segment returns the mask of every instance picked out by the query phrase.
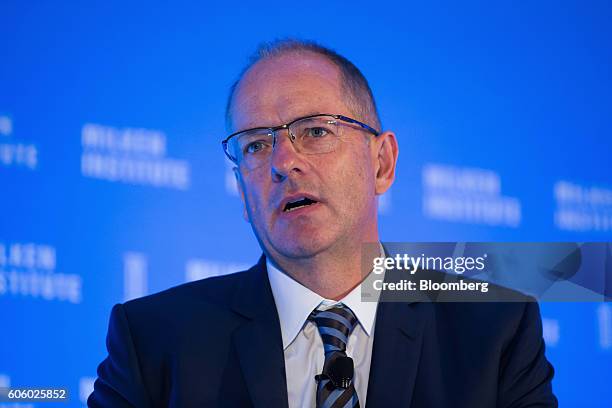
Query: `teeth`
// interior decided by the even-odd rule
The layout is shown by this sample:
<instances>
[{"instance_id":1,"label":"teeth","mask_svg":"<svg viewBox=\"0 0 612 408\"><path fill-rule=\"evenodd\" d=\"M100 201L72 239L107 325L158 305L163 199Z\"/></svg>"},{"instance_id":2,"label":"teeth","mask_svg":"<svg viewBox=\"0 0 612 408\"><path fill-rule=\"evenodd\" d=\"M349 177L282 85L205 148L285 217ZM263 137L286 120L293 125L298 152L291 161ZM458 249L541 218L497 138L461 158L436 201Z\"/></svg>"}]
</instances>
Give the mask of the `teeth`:
<instances>
[{"instance_id":1,"label":"teeth","mask_svg":"<svg viewBox=\"0 0 612 408\"><path fill-rule=\"evenodd\" d=\"M307 206L316 203L316 201L310 199L305 197L300 198L300 199L289 202L285 205L284 211L287 212Z\"/></svg>"},{"instance_id":2,"label":"teeth","mask_svg":"<svg viewBox=\"0 0 612 408\"><path fill-rule=\"evenodd\" d=\"M291 208L285 211L289 212L294 210L300 208L307 206L306 203L305 205L301 205L294 207Z\"/></svg>"}]
</instances>

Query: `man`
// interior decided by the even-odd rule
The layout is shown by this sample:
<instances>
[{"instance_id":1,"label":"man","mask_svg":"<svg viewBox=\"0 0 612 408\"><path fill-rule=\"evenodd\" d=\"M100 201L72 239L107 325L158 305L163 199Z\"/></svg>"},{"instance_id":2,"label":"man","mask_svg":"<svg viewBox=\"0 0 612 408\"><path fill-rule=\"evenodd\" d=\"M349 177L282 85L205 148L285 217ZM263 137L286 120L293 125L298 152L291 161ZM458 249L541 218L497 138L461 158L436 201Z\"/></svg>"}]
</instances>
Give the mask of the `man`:
<instances>
[{"instance_id":1,"label":"man","mask_svg":"<svg viewBox=\"0 0 612 408\"><path fill-rule=\"evenodd\" d=\"M288 40L263 46L231 90L227 108L227 124L231 134L223 143L226 154L235 164L235 172L244 206L244 218L250 223L264 253L257 265L243 272L187 284L112 308L107 344L109 356L101 363L89 405L95 407L203 406L208 407L500 407L557 406L551 388L552 368L545 358L537 303L496 303L361 302L359 284L364 279L360 262L380 254L363 254L364 243L378 243L377 197L387 191L394 179L399 146L392 131L380 132L380 122L368 82L352 63L332 51L312 43Z\"/></svg>"}]
</instances>

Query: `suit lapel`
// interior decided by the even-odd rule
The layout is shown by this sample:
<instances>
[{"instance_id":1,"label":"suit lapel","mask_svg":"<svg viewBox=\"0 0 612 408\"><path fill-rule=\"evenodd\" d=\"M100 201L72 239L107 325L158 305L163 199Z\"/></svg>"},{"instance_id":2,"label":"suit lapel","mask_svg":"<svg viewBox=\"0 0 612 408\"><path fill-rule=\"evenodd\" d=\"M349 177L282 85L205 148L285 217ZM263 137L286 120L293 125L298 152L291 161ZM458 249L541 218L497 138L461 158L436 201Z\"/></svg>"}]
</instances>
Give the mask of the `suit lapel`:
<instances>
[{"instance_id":1,"label":"suit lapel","mask_svg":"<svg viewBox=\"0 0 612 408\"><path fill-rule=\"evenodd\" d=\"M247 387L254 407L287 408L288 404L284 358L279 319L266 271L265 258L263 255L257 265L253 268L236 292L233 304L233 310L250 319L233 333L234 344Z\"/></svg>"},{"instance_id":2,"label":"suit lapel","mask_svg":"<svg viewBox=\"0 0 612 408\"><path fill-rule=\"evenodd\" d=\"M431 304L426 302L386 302L382 300L378 306L374 335L374 340L368 386L366 408L375 408L409 407L411 403L422 346L423 335L425 328L425 324L432 312ZM390 276L386 275L384 281L389 281Z\"/></svg>"}]
</instances>

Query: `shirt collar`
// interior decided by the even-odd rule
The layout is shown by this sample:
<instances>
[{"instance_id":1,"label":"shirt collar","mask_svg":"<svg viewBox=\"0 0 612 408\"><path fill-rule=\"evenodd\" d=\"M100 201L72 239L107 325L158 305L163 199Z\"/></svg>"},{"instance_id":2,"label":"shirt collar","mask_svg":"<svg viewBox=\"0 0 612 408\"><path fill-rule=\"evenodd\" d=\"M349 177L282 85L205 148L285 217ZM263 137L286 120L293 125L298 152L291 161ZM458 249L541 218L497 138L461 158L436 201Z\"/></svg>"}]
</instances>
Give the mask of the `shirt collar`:
<instances>
[{"instance_id":1,"label":"shirt collar","mask_svg":"<svg viewBox=\"0 0 612 408\"><path fill-rule=\"evenodd\" d=\"M377 307L377 301L361 301L361 285L357 285L352 291L339 301L327 299L314 292L278 269L267 259L267 272L280 321L283 346L284 350L292 343L299 333L311 312L321 304L326 308L341 302L352 310L366 334L370 336L373 330Z\"/></svg>"}]
</instances>

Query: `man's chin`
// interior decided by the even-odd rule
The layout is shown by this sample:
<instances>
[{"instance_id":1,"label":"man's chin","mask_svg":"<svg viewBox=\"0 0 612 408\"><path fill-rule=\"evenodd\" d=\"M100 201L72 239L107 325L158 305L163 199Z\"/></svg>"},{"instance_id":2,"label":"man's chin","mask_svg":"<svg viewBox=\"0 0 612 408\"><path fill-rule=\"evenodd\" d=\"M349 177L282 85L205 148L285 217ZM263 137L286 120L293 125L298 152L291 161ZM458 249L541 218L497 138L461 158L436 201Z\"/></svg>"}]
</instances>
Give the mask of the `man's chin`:
<instances>
[{"instance_id":1,"label":"man's chin","mask_svg":"<svg viewBox=\"0 0 612 408\"><path fill-rule=\"evenodd\" d=\"M303 234L299 234L296 236L287 236L274 240L273 245L274 249L282 256L288 258L308 258L313 257L329 248L331 244L321 237L313 239L313 236L300 236Z\"/></svg>"}]
</instances>

